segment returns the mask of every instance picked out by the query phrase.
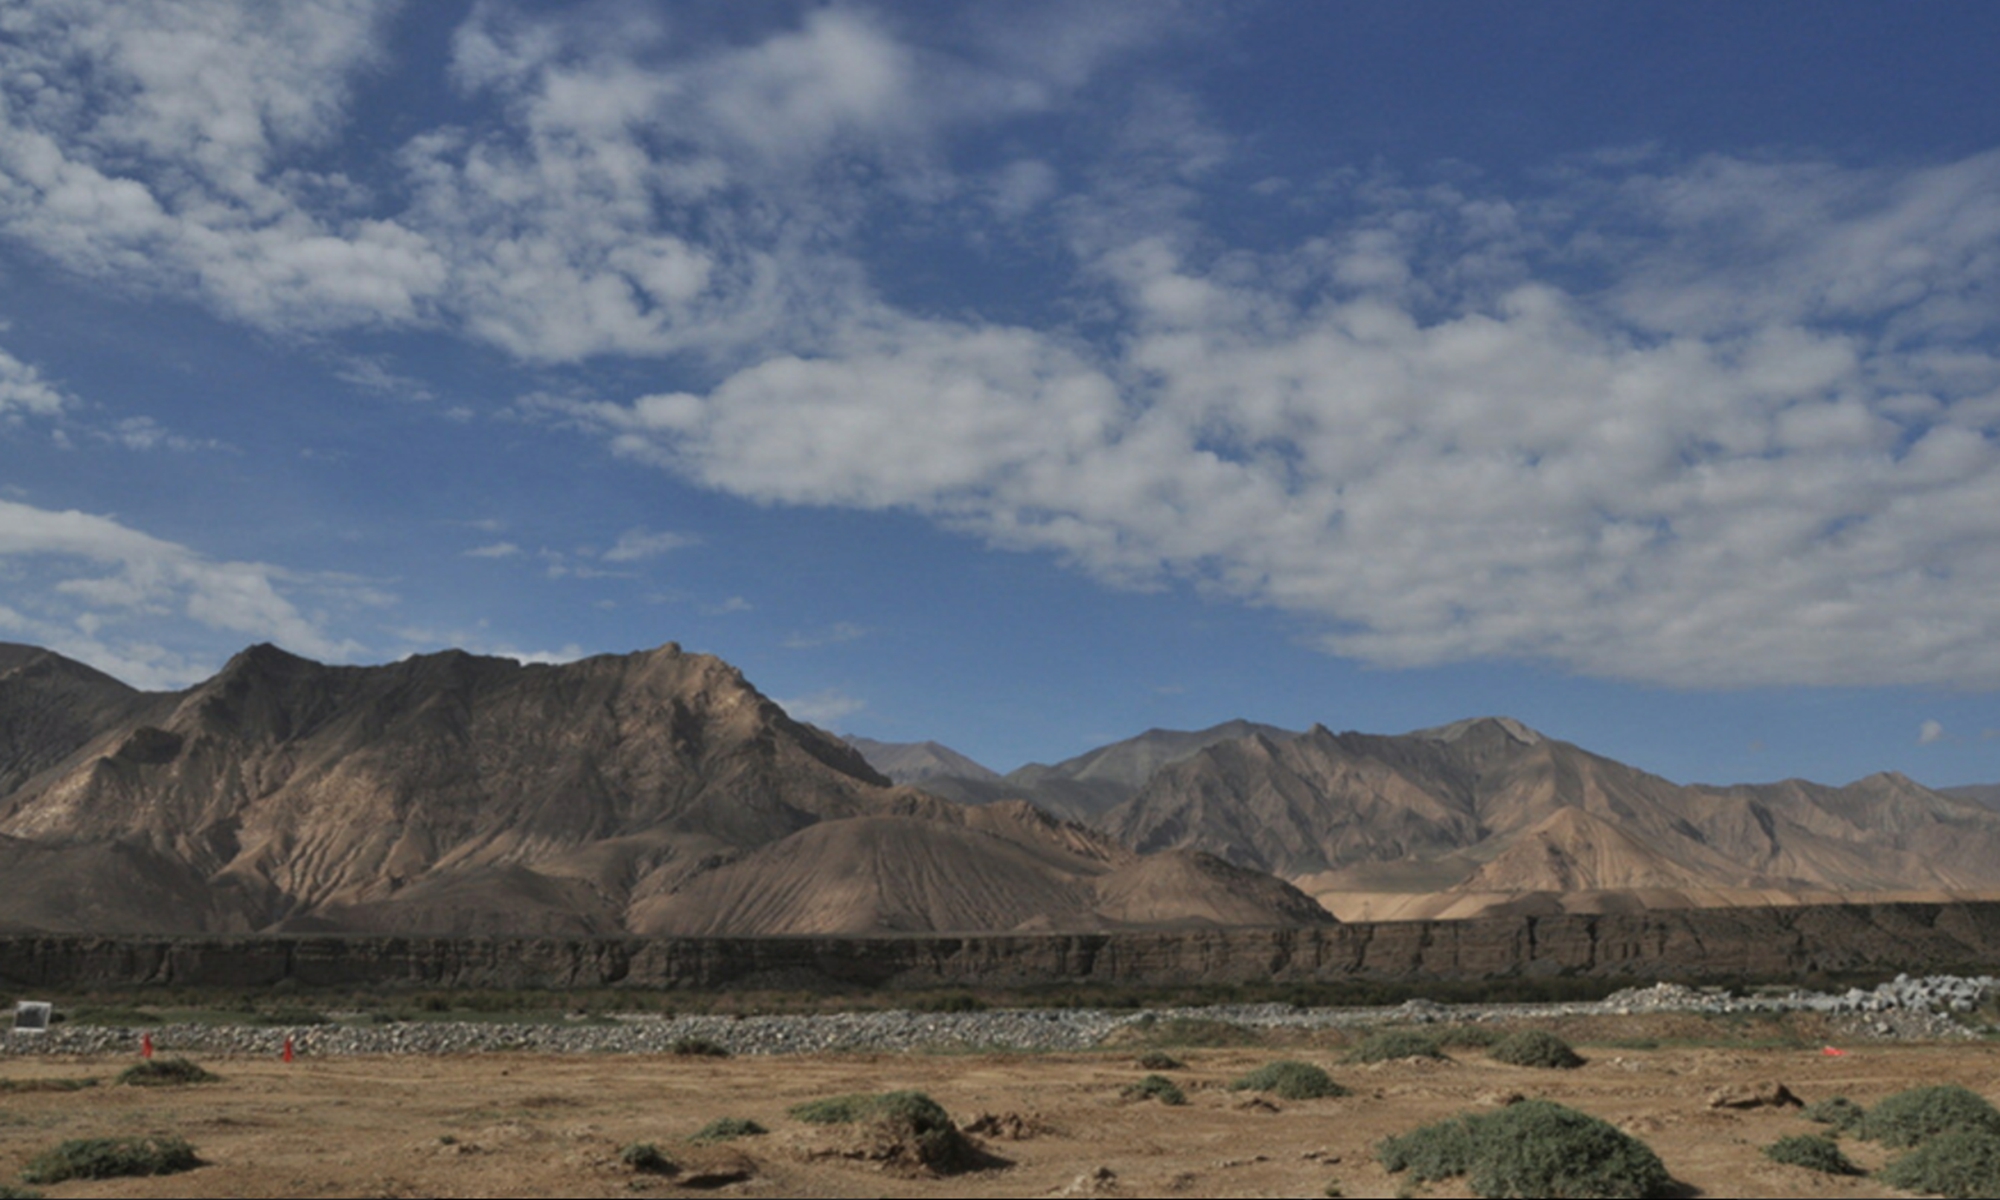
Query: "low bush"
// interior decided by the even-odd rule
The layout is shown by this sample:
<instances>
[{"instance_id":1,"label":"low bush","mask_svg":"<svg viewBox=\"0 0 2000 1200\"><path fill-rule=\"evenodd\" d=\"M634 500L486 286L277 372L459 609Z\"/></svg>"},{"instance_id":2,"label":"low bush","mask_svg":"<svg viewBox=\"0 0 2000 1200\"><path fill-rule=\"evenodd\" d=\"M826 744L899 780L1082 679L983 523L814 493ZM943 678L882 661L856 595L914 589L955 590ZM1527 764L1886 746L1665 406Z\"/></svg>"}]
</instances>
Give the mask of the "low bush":
<instances>
[{"instance_id":1,"label":"low bush","mask_svg":"<svg viewBox=\"0 0 2000 1200\"><path fill-rule=\"evenodd\" d=\"M1174 1082L1161 1075L1150 1074L1122 1090L1123 1098L1134 1100L1156 1099L1163 1104L1174 1106L1187 1104L1186 1096Z\"/></svg>"},{"instance_id":2,"label":"low bush","mask_svg":"<svg viewBox=\"0 0 2000 1200\"><path fill-rule=\"evenodd\" d=\"M180 1138L99 1138L68 1140L30 1160L20 1175L28 1183L57 1183L73 1179L103 1179L130 1176L166 1175L186 1171L201 1165L191 1145Z\"/></svg>"},{"instance_id":3,"label":"low bush","mask_svg":"<svg viewBox=\"0 0 2000 1200\"><path fill-rule=\"evenodd\" d=\"M1862 1173L1844 1154L1828 1135L1791 1135L1763 1148L1765 1156L1777 1162L1828 1174L1843 1175L1854 1175Z\"/></svg>"},{"instance_id":4,"label":"low bush","mask_svg":"<svg viewBox=\"0 0 2000 1200\"><path fill-rule=\"evenodd\" d=\"M1866 1112L1854 1129L1859 1137L1899 1148L1914 1147L1942 1133L1964 1130L2000 1135L2000 1113L1980 1095L1958 1085L1938 1085L1910 1089L1890 1096Z\"/></svg>"},{"instance_id":5,"label":"low bush","mask_svg":"<svg viewBox=\"0 0 2000 1200\"><path fill-rule=\"evenodd\" d=\"M803 1103L788 1110L792 1118L814 1124L853 1124L865 1127L872 1143L866 1154L881 1161L922 1168L941 1174L957 1173L987 1165L991 1161L960 1132L944 1108L922 1092L898 1091L879 1094L853 1094Z\"/></svg>"},{"instance_id":6,"label":"low bush","mask_svg":"<svg viewBox=\"0 0 2000 1200\"><path fill-rule=\"evenodd\" d=\"M2000 1136L1989 1131L1960 1129L1936 1135L1917 1148L1895 1160L1877 1174L1880 1180L1898 1188L1956 1198L2000 1196Z\"/></svg>"},{"instance_id":7,"label":"low bush","mask_svg":"<svg viewBox=\"0 0 2000 1200\"><path fill-rule=\"evenodd\" d=\"M743 1118L724 1117L714 1120L697 1132L691 1140L697 1142L714 1142L767 1134L768 1130L756 1121Z\"/></svg>"},{"instance_id":8,"label":"low bush","mask_svg":"<svg viewBox=\"0 0 2000 1200\"><path fill-rule=\"evenodd\" d=\"M1552 1102L1531 1099L1488 1114L1464 1115L1387 1140L1378 1146L1377 1157L1391 1173L1407 1170L1423 1182L1465 1174L1473 1192L1483 1197L1651 1197L1665 1194L1672 1181L1658 1157L1643 1143L1599 1119Z\"/></svg>"},{"instance_id":9,"label":"low bush","mask_svg":"<svg viewBox=\"0 0 2000 1200\"><path fill-rule=\"evenodd\" d=\"M1460 1025L1449 1027L1439 1032L1439 1041L1447 1048L1468 1048L1483 1049L1490 1048L1502 1039L1502 1033L1490 1027L1481 1025Z\"/></svg>"},{"instance_id":10,"label":"low bush","mask_svg":"<svg viewBox=\"0 0 2000 1200\"><path fill-rule=\"evenodd\" d=\"M1411 1058L1424 1058L1441 1059L1446 1057L1434 1035L1411 1030L1390 1030L1371 1035L1347 1053L1343 1061L1354 1063L1374 1063Z\"/></svg>"},{"instance_id":11,"label":"low bush","mask_svg":"<svg viewBox=\"0 0 2000 1200\"><path fill-rule=\"evenodd\" d=\"M1330 1079L1323 1069L1306 1063L1288 1060L1279 1060L1267 1064L1233 1082L1230 1089L1273 1093L1284 1099L1300 1100L1348 1095L1348 1090Z\"/></svg>"},{"instance_id":12,"label":"low bush","mask_svg":"<svg viewBox=\"0 0 2000 1200\"><path fill-rule=\"evenodd\" d=\"M28 1093L71 1092L98 1086L99 1080L95 1077L58 1077L35 1079L0 1079L0 1093Z\"/></svg>"},{"instance_id":13,"label":"low bush","mask_svg":"<svg viewBox=\"0 0 2000 1200\"><path fill-rule=\"evenodd\" d=\"M1835 1130L1846 1131L1854 1129L1866 1115L1863 1107L1842 1094L1836 1096L1807 1105L1801 1110L1800 1115L1808 1120L1832 1126Z\"/></svg>"},{"instance_id":14,"label":"low bush","mask_svg":"<svg viewBox=\"0 0 2000 1200\"><path fill-rule=\"evenodd\" d=\"M635 1143L623 1147L620 1153L620 1160L634 1171L651 1174L673 1174L678 1172L679 1167L652 1143Z\"/></svg>"},{"instance_id":15,"label":"low bush","mask_svg":"<svg viewBox=\"0 0 2000 1200\"><path fill-rule=\"evenodd\" d=\"M1525 1030L1511 1034L1494 1044L1490 1050L1490 1056L1500 1062L1516 1066L1555 1069L1572 1069L1582 1066L1585 1060L1562 1038L1542 1030Z\"/></svg>"},{"instance_id":16,"label":"low bush","mask_svg":"<svg viewBox=\"0 0 2000 1200\"><path fill-rule=\"evenodd\" d=\"M18 1187L7 1184L0 1184L0 1200L43 1200L43 1193L32 1189Z\"/></svg>"},{"instance_id":17,"label":"low bush","mask_svg":"<svg viewBox=\"0 0 2000 1200\"><path fill-rule=\"evenodd\" d=\"M679 1039L672 1043L669 1049L672 1054L685 1057L705 1057L722 1058L730 1056L730 1051L716 1042L701 1038L687 1037Z\"/></svg>"},{"instance_id":18,"label":"low bush","mask_svg":"<svg viewBox=\"0 0 2000 1200\"><path fill-rule=\"evenodd\" d=\"M1140 1068L1149 1071L1184 1070L1186 1065L1167 1053L1160 1051L1150 1051L1139 1056L1137 1063Z\"/></svg>"},{"instance_id":19,"label":"low bush","mask_svg":"<svg viewBox=\"0 0 2000 1200\"><path fill-rule=\"evenodd\" d=\"M126 1069L117 1078L117 1084L133 1086L176 1086L214 1082L219 1081L219 1077L183 1057L164 1059L148 1059Z\"/></svg>"}]
</instances>

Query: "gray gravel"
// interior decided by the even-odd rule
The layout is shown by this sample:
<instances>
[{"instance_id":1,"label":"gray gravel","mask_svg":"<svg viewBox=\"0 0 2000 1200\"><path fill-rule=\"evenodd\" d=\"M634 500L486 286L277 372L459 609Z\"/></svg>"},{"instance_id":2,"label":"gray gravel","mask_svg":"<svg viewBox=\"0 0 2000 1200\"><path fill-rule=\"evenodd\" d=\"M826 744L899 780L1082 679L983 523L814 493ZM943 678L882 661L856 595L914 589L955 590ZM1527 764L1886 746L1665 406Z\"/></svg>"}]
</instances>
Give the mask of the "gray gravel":
<instances>
[{"instance_id":1,"label":"gray gravel","mask_svg":"<svg viewBox=\"0 0 2000 1200\"><path fill-rule=\"evenodd\" d=\"M1186 1017L1265 1029L1317 1029L1398 1023L1478 1023L1540 1017L1669 1013L1746 1013L1821 1012L1842 1018L1848 1036L1928 1040L1977 1037L1978 1033L1949 1015L1970 1012L2000 988L1994 976L1899 978L1874 989L1831 994L1797 991L1742 996L1670 983L1627 989L1597 1003L1446 1005L1419 999L1389 1008L1303 1008L1274 1004L1131 1010L1071 1009L999 1010L946 1014L897 1011L736 1017L635 1015L547 1024L431 1021L378 1025L316 1025L293 1028L216 1025L167 1025L148 1030L160 1054L277 1056L290 1036L299 1055L436 1054L496 1052L669 1054L678 1043L697 1039L743 1055L969 1049L1072 1051L1091 1049L1124 1026ZM142 1031L60 1025L44 1034L0 1034L0 1054L80 1055L137 1053Z\"/></svg>"}]
</instances>

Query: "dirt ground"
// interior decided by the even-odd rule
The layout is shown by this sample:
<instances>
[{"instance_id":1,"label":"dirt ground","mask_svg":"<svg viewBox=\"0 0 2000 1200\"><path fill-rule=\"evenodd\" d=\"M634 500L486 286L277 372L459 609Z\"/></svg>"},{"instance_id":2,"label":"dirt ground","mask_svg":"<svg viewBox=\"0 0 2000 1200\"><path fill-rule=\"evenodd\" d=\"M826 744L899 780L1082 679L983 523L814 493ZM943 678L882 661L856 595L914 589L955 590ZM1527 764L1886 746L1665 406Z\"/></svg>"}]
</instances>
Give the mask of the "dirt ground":
<instances>
[{"instance_id":1,"label":"dirt ground","mask_svg":"<svg viewBox=\"0 0 2000 1200\"><path fill-rule=\"evenodd\" d=\"M1915 1084L1954 1082L2000 1100L2000 1044L1852 1044L1840 1058L1812 1050L1663 1043L1641 1050L1582 1044L1589 1064L1572 1072L1503 1067L1475 1048L1453 1050L1453 1060L1344 1065L1334 1044L1170 1050L1187 1068L1169 1073L1189 1095L1184 1108L1121 1099L1121 1090L1144 1075L1133 1049L1064 1055L935 1053L718 1059L492 1053L475 1056L204 1060L222 1081L172 1090L112 1086L127 1060L0 1059L0 1182L11 1182L31 1156L67 1138L174 1134L191 1141L206 1165L182 1176L44 1185L47 1196L610 1196L691 1194L690 1181L729 1196L1037 1196L1064 1195L1315 1196L1469 1195L1462 1180L1416 1188L1376 1164L1371 1149L1380 1139L1514 1093L1559 1101L1609 1120L1647 1141L1690 1196L1899 1196L1871 1180L1829 1177L1767 1161L1760 1149L1786 1134L1819 1131L1789 1108L1713 1109L1707 1099L1722 1086L1779 1080L1808 1102L1842 1093L1865 1105ZM940 1180L844 1157L852 1135L788 1118L789 1106L828 1095L916 1088L936 1098L963 1126L984 1114L1020 1118L983 1144L1010 1165ZM1278 1056L1317 1062L1355 1093L1347 1098L1266 1103L1227 1089L1230 1080ZM707 1147L686 1140L706 1123L723 1116L755 1119L771 1133ZM637 1173L620 1159L622 1147L650 1141L682 1169L676 1176ZM22 1091L29 1081L91 1076L103 1084L77 1091ZM1844 1150L1865 1169L1879 1167L1888 1156L1872 1144L1843 1139Z\"/></svg>"}]
</instances>

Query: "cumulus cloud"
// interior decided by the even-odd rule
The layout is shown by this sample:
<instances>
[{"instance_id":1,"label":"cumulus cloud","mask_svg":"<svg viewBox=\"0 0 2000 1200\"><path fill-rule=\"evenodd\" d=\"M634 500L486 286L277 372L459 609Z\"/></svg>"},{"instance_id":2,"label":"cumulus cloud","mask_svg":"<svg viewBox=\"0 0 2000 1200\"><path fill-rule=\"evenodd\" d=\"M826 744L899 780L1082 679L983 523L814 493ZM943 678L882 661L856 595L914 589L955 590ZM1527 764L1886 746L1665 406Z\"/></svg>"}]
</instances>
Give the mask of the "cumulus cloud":
<instances>
[{"instance_id":1,"label":"cumulus cloud","mask_svg":"<svg viewBox=\"0 0 2000 1200\"><path fill-rule=\"evenodd\" d=\"M1944 740L1946 732L1942 723L1934 719L1927 719L1921 722L1917 739L1919 745L1930 745Z\"/></svg>"},{"instance_id":2,"label":"cumulus cloud","mask_svg":"<svg viewBox=\"0 0 2000 1200\"><path fill-rule=\"evenodd\" d=\"M52 417L61 413L70 403L62 391L41 376L37 368L0 349L0 423L17 420L24 416Z\"/></svg>"},{"instance_id":3,"label":"cumulus cloud","mask_svg":"<svg viewBox=\"0 0 2000 1200\"><path fill-rule=\"evenodd\" d=\"M1985 347L1999 313L1987 298L2000 268L1976 243L2000 216L2000 157L1984 156L1935 170L1857 179L1823 164L1782 174L1814 229L1737 204L1741 175L1716 161L1614 187L1599 178L1544 197L1516 198L1368 185L1352 198L1384 204L1280 255L1247 255L1140 228L1094 249L1083 268L1114 291L1124 336L1107 350L1035 329L868 314L820 354L773 356L706 390L568 407L622 453L757 501L915 511L1006 546L1050 550L1109 581L1144 587L1171 579L1323 619L1328 650L1392 667L1486 658L1540 659L1588 674L1693 686L2000 682L2000 362ZM1693 214L1731 251L1706 275L1669 272L1643 233L1674 243ZM1763 296L1719 310L1704 299L1756 260ZM1585 236L1615 216L1640 246ZM1833 274L1826 244L1873 252Z\"/></svg>"},{"instance_id":4,"label":"cumulus cloud","mask_svg":"<svg viewBox=\"0 0 2000 1200\"><path fill-rule=\"evenodd\" d=\"M109 516L43 509L0 499L0 565L8 574L11 598L2 622L12 633L93 664L140 687L175 687L191 683L212 669L196 652L168 649L151 631L156 625L179 626L184 622L229 635L232 640L269 639L310 657L341 659L360 651L358 643L329 632L325 617L300 611L290 592L344 592L346 601L382 604L389 599L354 581L302 576L268 564L212 560L184 546L142 533Z\"/></svg>"}]
</instances>

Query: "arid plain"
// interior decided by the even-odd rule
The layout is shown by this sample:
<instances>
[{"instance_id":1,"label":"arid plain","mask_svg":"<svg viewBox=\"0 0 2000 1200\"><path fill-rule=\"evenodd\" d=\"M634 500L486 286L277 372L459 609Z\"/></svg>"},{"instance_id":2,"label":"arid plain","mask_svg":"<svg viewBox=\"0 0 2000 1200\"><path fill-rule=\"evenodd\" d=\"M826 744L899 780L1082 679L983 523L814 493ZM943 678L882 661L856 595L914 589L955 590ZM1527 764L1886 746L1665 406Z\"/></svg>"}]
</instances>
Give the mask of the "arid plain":
<instances>
[{"instance_id":1,"label":"arid plain","mask_svg":"<svg viewBox=\"0 0 2000 1200\"><path fill-rule=\"evenodd\" d=\"M1167 1072L1189 1097L1179 1108L1122 1095L1144 1075L1138 1042L1081 1054L905 1053L718 1058L504 1053L428 1057L208 1058L220 1081L168 1090L112 1085L130 1059L9 1058L0 1069L0 1174L12 1180L31 1156L65 1138L175 1135L191 1141L205 1164L189 1175L55 1184L53 1196L602 1196L718 1190L723 1194L820 1196L1065 1195L1313 1196L1470 1195L1462 1179L1415 1187L1375 1161L1380 1139L1514 1095L1551 1099L1613 1122L1652 1146L1687 1196L1899 1196L1868 1177L1834 1177L1768 1161L1761 1149L1785 1135L1822 1131L1791 1107L1714 1107L1719 1089L1778 1080L1807 1102L1845 1095L1866 1106L1916 1083L1957 1083L1990 1097L2000 1093L2000 1044L1849 1042L1837 1058L1813 1044L1834 1031L1809 1015L1746 1025L1688 1015L1652 1014L1542 1024L1576 1042L1589 1062L1569 1072L1504 1066L1474 1047L1452 1047L1448 1061L1413 1059L1366 1065L1341 1061L1354 1035L1325 1033L1255 1045L1167 1048L1185 1067ZM935 1098L1004 1165L945 1178L852 1156L864 1146L839 1127L807 1125L787 1115L792 1106L831 1095L915 1088ZM1229 1089L1231 1080L1280 1056L1321 1064L1352 1094L1327 1100L1273 1100ZM690 1136L718 1117L750 1118L771 1132L724 1143L694 1144ZM636 1172L620 1156L633 1143L653 1143L680 1169L674 1174ZM1889 1152L1847 1137L1842 1148L1865 1170L1881 1166ZM34 1090L37 1080L103 1079L82 1091Z\"/></svg>"}]
</instances>

